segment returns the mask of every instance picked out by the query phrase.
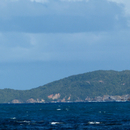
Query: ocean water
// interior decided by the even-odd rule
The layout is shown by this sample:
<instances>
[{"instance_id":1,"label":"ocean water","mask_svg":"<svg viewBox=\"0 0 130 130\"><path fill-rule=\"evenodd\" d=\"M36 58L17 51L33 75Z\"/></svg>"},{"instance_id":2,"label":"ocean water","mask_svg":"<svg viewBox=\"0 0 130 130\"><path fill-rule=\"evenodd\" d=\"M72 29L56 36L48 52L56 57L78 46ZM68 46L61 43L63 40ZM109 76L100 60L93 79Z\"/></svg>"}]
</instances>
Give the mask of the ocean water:
<instances>
[{"instance_id":1,"label":"ocean water","mask_svg":"<svg viewBox=\"0 0 130 130\"><path fill-rule=\"evenodd\" d=\"M130 129L130 104L129 102L123 103L115 102L107 103L103 102L105 103L58 103L50 104L52 103L38 104L0 104L0 129L5 130L27 130L25 129L32 130L62 130L67 130L65 129L74 130L86 130L84 129L91 130L124 130Z\"/></svg>"}]
</instances>

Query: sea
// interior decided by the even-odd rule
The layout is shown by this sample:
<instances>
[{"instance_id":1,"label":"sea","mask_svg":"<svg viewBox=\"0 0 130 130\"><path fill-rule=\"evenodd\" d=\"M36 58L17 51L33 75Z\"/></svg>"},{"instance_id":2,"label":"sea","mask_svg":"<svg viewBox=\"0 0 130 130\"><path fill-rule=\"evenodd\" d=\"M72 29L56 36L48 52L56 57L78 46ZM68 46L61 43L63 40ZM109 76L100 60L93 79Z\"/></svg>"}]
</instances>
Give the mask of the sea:
<instances>
[{"instance_id":1,"label":"sea","mask_svg":"<svg viewBox=\"0 0 130 130\"><path fill-rule=\"evenodd\" d=\"M69 130L121 130L130 130L130 102L89 102L87 103L54 103L32 104L0 104L0 130Z\"/></svg>"}]
</instances>

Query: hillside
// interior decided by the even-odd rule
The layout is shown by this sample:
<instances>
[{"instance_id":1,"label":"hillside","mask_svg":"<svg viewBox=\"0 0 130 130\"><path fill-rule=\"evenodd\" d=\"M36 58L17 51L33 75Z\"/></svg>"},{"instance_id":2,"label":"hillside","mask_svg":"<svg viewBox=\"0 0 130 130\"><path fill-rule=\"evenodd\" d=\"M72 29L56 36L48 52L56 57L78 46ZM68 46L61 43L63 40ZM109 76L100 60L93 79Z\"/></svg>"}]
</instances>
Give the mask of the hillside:
<instances>
[{"instance_id":1,"label":"hillside","mask_svg":"<svg viewBox=\"0 0 130 130\"><path fill-rule=\"evenodd\" d=\"M93 99L99 96L102 97L105 95L114 95L112 96L121 95L119 96L130 94L130 72L129 70L121 71L122 72L114 71L108 71L98 70L100 71L95 71L77 75L75 75L56 81L47 84L30 90L20 90L4 89L0 90L0 103L5 103L9 102L18 103L22 102L21 103L46 102L59 101L57 102L72 101L84 101L90 98Z\"/></svg>"}]
</instances>

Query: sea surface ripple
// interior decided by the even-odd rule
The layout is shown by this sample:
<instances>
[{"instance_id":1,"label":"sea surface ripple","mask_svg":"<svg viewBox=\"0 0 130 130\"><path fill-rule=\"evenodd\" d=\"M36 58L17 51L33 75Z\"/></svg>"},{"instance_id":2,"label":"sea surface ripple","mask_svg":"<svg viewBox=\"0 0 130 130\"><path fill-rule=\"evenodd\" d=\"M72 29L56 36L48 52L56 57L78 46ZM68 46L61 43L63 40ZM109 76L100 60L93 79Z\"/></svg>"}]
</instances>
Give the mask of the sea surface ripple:
<instances>
[{"instance_id":1,"label":"sea surface ripple","mask_svg":"<svg viewBox=\"0 0 130 130\"><path fill-rule=\"evenodd\" d=\"M60 129L64 130L68 129L77 130L86 130L84 129L91 130L129 130L130 128L130 103L128 102L123 103L115 102L108 103L104 102L105 103L55 103L35 104L0 104L0 129L3 130L27 130L25 129L32 130L60 130Z\"/></svg>"}]
</instances>

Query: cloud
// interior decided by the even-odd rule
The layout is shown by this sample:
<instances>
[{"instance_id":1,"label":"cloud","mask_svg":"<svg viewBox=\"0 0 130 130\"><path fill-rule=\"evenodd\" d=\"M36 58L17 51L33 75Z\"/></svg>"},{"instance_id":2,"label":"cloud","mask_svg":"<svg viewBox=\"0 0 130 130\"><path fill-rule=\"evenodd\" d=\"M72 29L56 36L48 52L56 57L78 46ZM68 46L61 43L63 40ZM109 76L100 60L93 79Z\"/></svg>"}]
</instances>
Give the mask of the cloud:
<instances>
[{"instance_id":1,"label":"cloud","mask_svg":"<svg viewBox=\"0 0 130 130\"><path fill-rule=\"evenodd\" d=\"M96 61L94 60L105 61L116 60L116 61L120 60L125 60L125 61L129 60L129 56L130 54L129 50L130 46L129 42L130 42L129 34L130 32L128 31L119 31L118 33L116 32L97 32L93 33L91 32L83 33L57 34L49 34L41 33L37 34L27 33L14 33L12 38L11 39L12 34L10 33L4 33L0 35L0 43L4 43L0 45L0 62L29 62L34 61L32 62L39 61ZM14 37L17 39L13 41Z\"/></svg>"},{"instance_id":2,"label":"cloud","mask_svg":"<svg viewBox=\"0 0 130 130\"><path fill-rule=\"evenodd\" d=\"M58 2L62 1L60 2L88 2L90 0L57 0ZM31 0L29 1L34 2L43 3L43 4L48 2L52 2L52 0Z\"/></svg>"},{"instance_id":3,"label":"cloud","mask_svg":"<svg viewBox=\"0 0 130 130\"><path fill-rule=\"evenodd\" d=\"M31 0L29 1L33 2L44 3L42 4L49 2L49 0Z\"/></svg>"},{"instance_id":4,"label":"cloud","mask_svg":"<svg viewBox=\"0 0 130 130\"><path fill-rule=\"evenodd\" d=\"M3 26L0 26L0 60L1 62L14 61L37 61L66 60L98 60L107 58L115 56L117 58L122 56L127 57L123 54L129 53L128 49L129 45L128 43L130 40L128 35L129 31L128 23L129 17L123 15L124 6L120 5L115 2L104 0L100 0L96 1L94 0L88 1L84 0L80 1L62 1L58 0L56 1L52 0L46 1L40 1L21 0L17 1L0 1L0 19L0 24ZM45 4L40 4L37 2L42 2ZM122 42L125 40L125 43Z\"/></svg>"},{"instance_id":5,"label":"cloud","mask_svg":"<svg viewBox=\"0 0 130 130\"><path fill-rule=\"evenodd\" d=\"M59 1L68 2L88 2L90 0L61 0Z\"/></svg>"},{"instance_id":6,"label":"cloud","mask_svg":"<svg viewBox=\"0 0 130 130\"><path fill-rule=\"evenodd\" d=\"M128 0L107 0L113 2L114 2L121 6L122 4L124 7L125 15L130 15L130 1Z\"/></svg>"},{"instance_id":7,"label":"cloud","mask_svg":"<svg viewBox=\"0 0 130 130\"><path fill-rule=\"evenodd\" d=\"M19 2L13 2L12 4L8 2L6 2L6 6L2 9L1 7L0 10L1 14L0 15L0 23L2 26L0 27L0 31L3 32L16 32L37 33L76 33L81 32L102 31L108 31L123 28L128 28L127 23L128 19L122 15L123 7L119 6L115 3L102 0L97 1L93 0L87 2L84 0L79 2L77 1L73 2L53 1L47 2L47 4L37 4L28 0L19 0ZM38 1L41 2L46 2L44 1Z\"/></svg>"}]
</instances>

